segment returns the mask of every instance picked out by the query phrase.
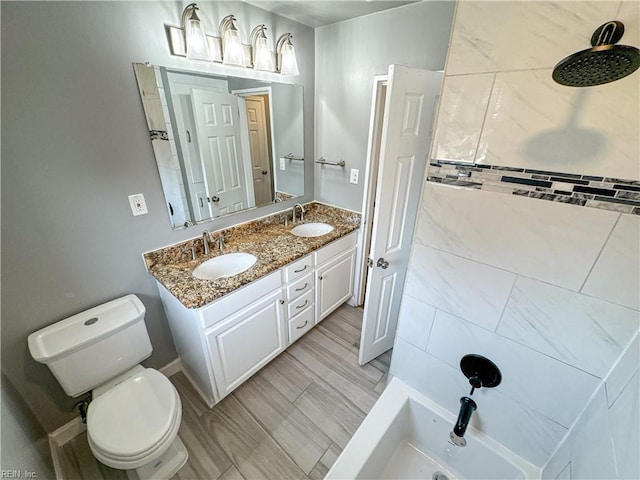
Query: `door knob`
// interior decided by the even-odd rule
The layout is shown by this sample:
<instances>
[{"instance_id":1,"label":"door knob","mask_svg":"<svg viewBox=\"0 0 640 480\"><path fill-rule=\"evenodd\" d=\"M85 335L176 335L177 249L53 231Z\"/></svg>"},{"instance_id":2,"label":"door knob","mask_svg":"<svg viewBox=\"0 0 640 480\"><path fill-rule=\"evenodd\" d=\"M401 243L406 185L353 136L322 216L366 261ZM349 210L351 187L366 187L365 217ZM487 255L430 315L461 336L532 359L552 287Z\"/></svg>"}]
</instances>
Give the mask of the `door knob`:
<instances>
[{"instance_id":1,"label":"door knob","mask_svg":"<svg viewBox=\"0 0 640 480\"><path fill-rule=\"evenodd\" d=\"M389 265L389 262L387 261L382 257L380 257L377 261L376 266L380 267L383 269L387 269Z\"/></svg>"},{"instance_id":2,"label":"door knob","mask_svg":"<svg viewBox=\"0 0 640 480\"><path fill-rule=\"evenodd\" d=\"M263 170L261 173L264 175L265 175L269 172L267 170Z\"/></svg>"},{"instance_id":3,"label":"door knob","mask_svg":"<svg viewBox=\"0 0 640 480\"><path fill-rule=\"evenodd\" d=\"M220 198L216 196L212 196L211 198L211 202L212 202L216 203L220 201Z\"/></svg>"}]
</instances>

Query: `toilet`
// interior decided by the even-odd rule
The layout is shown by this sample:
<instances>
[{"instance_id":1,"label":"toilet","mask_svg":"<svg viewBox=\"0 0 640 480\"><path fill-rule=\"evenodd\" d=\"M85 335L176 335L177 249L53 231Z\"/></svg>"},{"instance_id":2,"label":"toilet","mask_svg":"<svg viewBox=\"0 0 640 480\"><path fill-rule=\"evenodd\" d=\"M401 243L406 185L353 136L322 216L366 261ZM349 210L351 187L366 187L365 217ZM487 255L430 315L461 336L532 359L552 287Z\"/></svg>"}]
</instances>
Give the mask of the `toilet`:
<instances>
[{"instance_id":1,"label":"toilet","mask_svg":"<svg viewBox=\"0 0 640 480\"><path fill-rule=\"evenodd\" d=\"M157 370L142 367L139 363L151 355L152 347L144 321L145 307L136 295L127 295L65 319L29 335L28 342L30 353L35 360L48 366L68 396L77 397L91 391L92 398L87 411L87 437L92 454L102 463L113 468L125 470L130 480L166 479L171 477L187 462L188 454L178 434L182 413L179 395L172 383Z\"/></svg>"}]
</instances>

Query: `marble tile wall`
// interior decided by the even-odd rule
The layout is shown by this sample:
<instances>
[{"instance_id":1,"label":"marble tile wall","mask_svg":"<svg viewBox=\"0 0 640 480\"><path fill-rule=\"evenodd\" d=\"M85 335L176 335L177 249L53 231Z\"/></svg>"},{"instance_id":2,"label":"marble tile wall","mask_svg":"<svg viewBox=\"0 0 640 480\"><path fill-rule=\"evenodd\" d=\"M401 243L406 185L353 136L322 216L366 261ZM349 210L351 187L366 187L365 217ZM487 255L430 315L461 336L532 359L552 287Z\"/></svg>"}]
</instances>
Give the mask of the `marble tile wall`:
<instances>
[{"instance_id":1,"label":"marble tile wall","mask_svg":"<svg viewBox=\"0 0 640 480\"><path fill-rule=\"evenodd\" d=\"M637 335L623 355L600 386L569 434L542 470L542 480L567 479L595 479L610 478L633 479L640 478L640 463L637 456L640 451L640 431L638 423L640 394L640 388L638 368L639 343Z\"/></svg>"},{"instance_id":2,"label":"marble tile wall","mask_svg":"<svg viewBox=\"0 0 640 480\"><path fill-rule=\"evenodd\" d=\"M637 345L629 350L630 341L639 330L640 275L634 274L640 250L640 216L532 200L499 193L425 182L400 314L391 371L457 415L459 397L468 393L468 384L458 367L461 356L476 352L494 360L504 373L501 386L476 392L477 409L472 424L540 468L544 466L577 424L590 399L603 387L611 397L622 398L634 374L626 372L637 368ZM608 402L606 418L613 424L614 414L625 412L638 423L638 413L630 402L622 399L614 411ZM579 478L568 466L569 459L553 472ZM577 442L568 451L577 455L583 444ZM622 367L609 373L616 361Z\"/></svg>"},{"instance_id":3,"label":"marble tile wall","mask_svg":"<svg viewBox=\"0 0 640 480\"><path fill-rule=\"evenodd\" d=\"M587 175L640 179L638 139L640 135L640 74L636 73L616 82L595 87L575 88L558 85L551 78L553 67L566 56L590 47L590 36L598 26L610 20L623 21L626 30L620 44L640 46L640 3L632 0L617 1L460 2L456 13L432 155L434 159L526 168Z\"/></svg>"},{"instance_id":4,"label":"marble tile wall","mask_svg":"<svg viewBox=\"0 0 640 480\"><path fill-rule=\"evenodd\" d=\"M640 72L612 84L585 88L562 87L550 80L554 65L567 56L589 47L593 31L608 20L621 20L626 28L621 44L640 46L640 3L634 0L608 1L458 2L432 149L432 163L422 196L390 371L457 415L459 398L468 393L468 383L458 366L461 355L478 352L494 360L503 371L502 385L475 393L478 408L471 423L541 469L545 478L640 478L638 467L638 335L640 319L640 148Z\"/></svg>"}]
</instances>

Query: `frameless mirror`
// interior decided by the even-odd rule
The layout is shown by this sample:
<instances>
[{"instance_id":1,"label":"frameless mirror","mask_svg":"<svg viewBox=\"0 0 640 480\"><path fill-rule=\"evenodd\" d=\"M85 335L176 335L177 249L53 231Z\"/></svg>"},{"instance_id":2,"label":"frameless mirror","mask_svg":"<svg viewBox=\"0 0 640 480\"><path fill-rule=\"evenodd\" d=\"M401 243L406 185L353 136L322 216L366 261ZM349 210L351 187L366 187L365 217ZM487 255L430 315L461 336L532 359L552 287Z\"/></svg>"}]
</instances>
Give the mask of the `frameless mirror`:
<instances>
[{"instance_id":1,"label":"frameless mirror","mask_svg":"<svg viewBox=\"0 0 640 480\"><path fill-rule=\"evenodd\" d=\"M304 195L304 164L303 95L302 86L227 76L218 76L135 63L134 68L172 227L181 228L237 212Z\"/></svg>"}]
</instances>

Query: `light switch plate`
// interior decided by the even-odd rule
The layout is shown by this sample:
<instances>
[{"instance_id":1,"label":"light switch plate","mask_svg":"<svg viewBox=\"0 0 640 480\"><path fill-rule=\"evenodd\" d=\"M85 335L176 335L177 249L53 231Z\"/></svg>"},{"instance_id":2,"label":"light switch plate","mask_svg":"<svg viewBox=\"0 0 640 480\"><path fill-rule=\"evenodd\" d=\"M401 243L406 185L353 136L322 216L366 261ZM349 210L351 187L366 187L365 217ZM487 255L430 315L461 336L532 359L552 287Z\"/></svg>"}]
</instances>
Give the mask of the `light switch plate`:
<instances>
[{"instance_id":1,"label":"light switch plate","mask_svg":"<svg viewBox=\"0 0 640 480\"><path fill-rule=\"evenodd\" d=\"M131 209L134 216L144 215L148 213L148 211L145 200L143 194L136 194L128 196Z\"/></svg>"},{"instance_id":2,"label":"light switch plate","mask_svg":"<svg viewBox=\"0 0 640 480\"><path fill-rule=\"evenodd\" d=\"M352 168L350 172L350 183L354 184L358 184L359 176L359 169L356 169Z\"/></svg>"},{"instance_id":3,"label":"light switch plate","mask_svg":"<svg viewBox=\"0 0 640 480\"><path fill-rule=\"evenodd\" d=\"M279 161L279 167L282 171L286 170L286 165L285 160L286 162L285 158L280 158Z\"/></svg>"}]
</instances>

